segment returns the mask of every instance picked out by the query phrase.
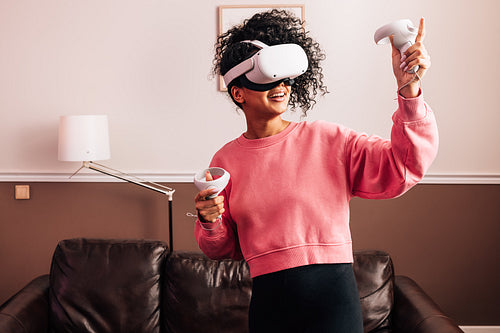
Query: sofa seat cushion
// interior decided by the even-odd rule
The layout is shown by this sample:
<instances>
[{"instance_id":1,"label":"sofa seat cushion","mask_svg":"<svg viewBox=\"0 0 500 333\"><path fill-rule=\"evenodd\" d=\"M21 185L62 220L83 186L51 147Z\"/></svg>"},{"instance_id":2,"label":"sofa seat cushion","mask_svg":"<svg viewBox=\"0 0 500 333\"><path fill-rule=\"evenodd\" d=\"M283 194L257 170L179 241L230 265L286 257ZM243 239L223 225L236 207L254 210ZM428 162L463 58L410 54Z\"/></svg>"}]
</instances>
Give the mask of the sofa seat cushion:
<instances>
[{"instance_id":1,"label":"sofa seat cushion","mask_svg":"<svg viewBox=\"0 0 500 333\"><path fill-rule=\"evenodd\" d=\"M196 253L190 253L174 252L169 258L165 266L165 282L163 290L164 330L171 333L200 332L208 333L241 332L248 332L248 309L250 301L252 283L246 261L220 260L211 260L202 254Z\"/></svg>"},{"instance_id":2,"label":"sofa seat cushion","mask_svg":"<svg viewBox=\"0 0 500 333\"><path fill-rule=\"evenodd\" d=\"M49 306L51 332L160 332L160 276L167 250L167 245L160 241L70 239L59 243L54 253L50 273Z\"/></svg>"}]
</instances>

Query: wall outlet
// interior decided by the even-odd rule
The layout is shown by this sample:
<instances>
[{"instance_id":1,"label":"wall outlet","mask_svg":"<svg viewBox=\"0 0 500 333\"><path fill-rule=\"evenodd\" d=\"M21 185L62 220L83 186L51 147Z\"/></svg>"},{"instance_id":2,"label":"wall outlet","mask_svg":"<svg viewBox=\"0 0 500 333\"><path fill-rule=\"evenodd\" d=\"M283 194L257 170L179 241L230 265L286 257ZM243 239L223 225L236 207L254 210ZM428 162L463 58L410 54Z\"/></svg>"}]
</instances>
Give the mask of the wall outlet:
<instances>
[{"instance_id":1,"label":"wall outlet","mask_svg":"<svg viewBox=\"0 0 500 333\"><path fill-rule=\"evenodd\" d=\"M15 188L15 199L20 200L26 200L30 199L30 186L28 185L16 185Z\"/></svg>"}]
</instances>

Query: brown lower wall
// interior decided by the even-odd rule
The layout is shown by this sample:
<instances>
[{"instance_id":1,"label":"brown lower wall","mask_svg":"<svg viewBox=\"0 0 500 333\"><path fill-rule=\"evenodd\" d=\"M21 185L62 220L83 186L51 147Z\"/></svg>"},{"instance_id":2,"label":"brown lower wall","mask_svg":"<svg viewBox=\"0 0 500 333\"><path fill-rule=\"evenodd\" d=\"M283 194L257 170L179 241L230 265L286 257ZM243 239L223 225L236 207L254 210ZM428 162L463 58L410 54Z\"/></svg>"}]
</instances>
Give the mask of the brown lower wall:
<instances>
[{"instance_id":1,"label":"brown lower wall","mask_svg":"<svg viewBox=\"0 0 500 333\"><path fill-rule=\"evenodd\" d=\"M500 185L418 185L402 197L392 200L374 201L355 199L351 202L351 224L355 249L381 249L391 253L397 274L408 275L417 281L446 312L462 325L500 325L500 285ZM168 206L166 197L127 183L28 183L31 187L31 200L14 200L14 183L2 182L0 186L0 304L37 275L48 273L53 250L59 240L76 237L121 238L150 238L168 241ZM193 184L169 184L177 190L174 196L174 249L199 251L193 236L194 219L185 215L189 212L194 213L193 202L196 190Z\"/></svg>"}]
</instances>

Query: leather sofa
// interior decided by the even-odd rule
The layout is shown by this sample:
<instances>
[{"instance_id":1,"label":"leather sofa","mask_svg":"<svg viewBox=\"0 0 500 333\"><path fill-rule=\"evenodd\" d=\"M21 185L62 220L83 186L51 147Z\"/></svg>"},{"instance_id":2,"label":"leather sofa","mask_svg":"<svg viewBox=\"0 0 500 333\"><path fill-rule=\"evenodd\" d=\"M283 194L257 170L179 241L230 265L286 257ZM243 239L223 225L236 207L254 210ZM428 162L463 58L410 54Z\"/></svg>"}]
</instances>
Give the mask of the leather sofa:
<instances>
[{"instance_id":1,"label":"leather sofa","mask_svg":"<svg viewBox=\"0 0 500 333\"><path fill-rule=\"evenodd\" d=\"M138 240L71 239L60 242L55 249L49 274L37 277L0 307L0 333L19 332L137 332L202 333L247 332L247 314L252 285L247 264L243 261L225 260L211 260L199 253L176 252L170 253L166 244L160 241ZM363 312L365 332L403 332L408 333L431 332L441 333L462 332L452 320L446 316L421 288L409 277L395 276L390 255L380 251L355 252L354 266Z\"/></svg>"}]
</instances>

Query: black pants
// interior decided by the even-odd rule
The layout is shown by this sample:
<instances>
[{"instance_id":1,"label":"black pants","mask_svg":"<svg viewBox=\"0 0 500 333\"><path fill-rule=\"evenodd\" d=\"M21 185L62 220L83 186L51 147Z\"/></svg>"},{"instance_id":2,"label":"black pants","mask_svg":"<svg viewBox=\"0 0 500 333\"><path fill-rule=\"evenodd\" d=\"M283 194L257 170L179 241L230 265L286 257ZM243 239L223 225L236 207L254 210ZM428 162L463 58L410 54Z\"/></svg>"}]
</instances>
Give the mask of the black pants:
<instances>
[{"instance_id":1,"label":"black pants","mask_svg":"<svg viewBox=\"0 0 500 333\"><path fill-rule=\"evenodd\" d=\"M363 333L363 327L361 310L358 291L353 271L352 264L320 264L299 267L265 275L254 278L251 302L249 313L249 325L250 333L308 332L315 333Z\"/></svg>"}]
</instances>

